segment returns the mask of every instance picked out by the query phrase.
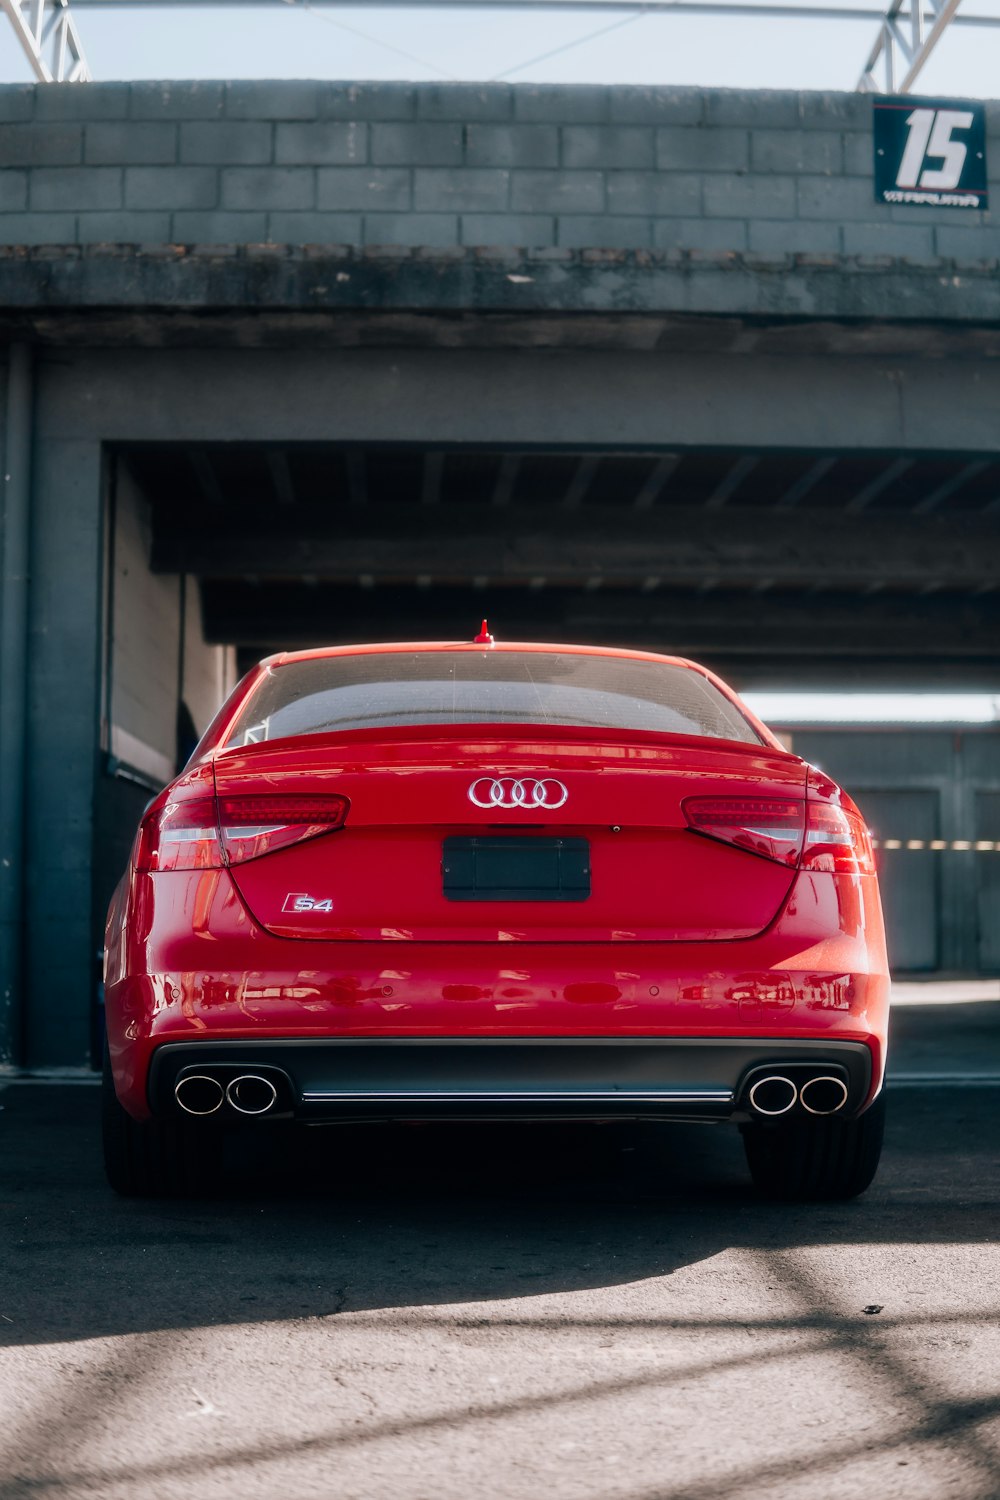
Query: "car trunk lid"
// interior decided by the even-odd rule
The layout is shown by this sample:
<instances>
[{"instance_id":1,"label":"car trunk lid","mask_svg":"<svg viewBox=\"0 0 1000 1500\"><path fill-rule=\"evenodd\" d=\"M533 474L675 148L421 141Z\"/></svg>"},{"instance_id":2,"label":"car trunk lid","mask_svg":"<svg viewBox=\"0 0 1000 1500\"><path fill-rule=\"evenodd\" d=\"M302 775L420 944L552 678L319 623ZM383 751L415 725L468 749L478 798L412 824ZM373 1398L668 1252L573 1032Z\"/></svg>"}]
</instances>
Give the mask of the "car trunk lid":
<instances>
[{"instance_id":1,"label":"car trunk lid","mask_svg":"<svg viewBox=\"0 0 1000 1500\"><path fill-rule=\"evenodd\" d=\"M336 793L351 800L345 828L232 866L231 874L250 913L267 930L283 937L331 940L523 942L729 940L758 933L776 917L795 877L793 868L692 831L682 805L691 796L805 797L806 766L795 756L767 747L693 737L526 727L518 738L477 728L460 733L391 731L375 739L369 734L312 735L221 752L214 763L219 797Z\"/></svg>"}]
</instances>

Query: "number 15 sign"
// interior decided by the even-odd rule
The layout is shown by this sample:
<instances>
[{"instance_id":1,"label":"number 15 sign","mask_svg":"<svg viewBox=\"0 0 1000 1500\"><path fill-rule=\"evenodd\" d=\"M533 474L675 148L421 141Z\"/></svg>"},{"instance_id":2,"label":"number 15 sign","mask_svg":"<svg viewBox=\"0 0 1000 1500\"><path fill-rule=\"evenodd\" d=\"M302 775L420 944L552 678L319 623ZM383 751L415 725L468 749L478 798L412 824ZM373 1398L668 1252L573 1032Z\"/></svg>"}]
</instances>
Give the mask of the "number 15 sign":
<instances>
[{"instance_id":1,"label":"number 15 sign","mask_svg":"<svg viewBox=\"0 0 1000 1500\"><path fill-rule=\"evenodd\" d=\"M912 204L961 209L987 209L988 203L985 145L985 115L983 103L912 98L898 95L874 98L874 176L876 201L892 205Z\"/></svg>"}]
</instances>

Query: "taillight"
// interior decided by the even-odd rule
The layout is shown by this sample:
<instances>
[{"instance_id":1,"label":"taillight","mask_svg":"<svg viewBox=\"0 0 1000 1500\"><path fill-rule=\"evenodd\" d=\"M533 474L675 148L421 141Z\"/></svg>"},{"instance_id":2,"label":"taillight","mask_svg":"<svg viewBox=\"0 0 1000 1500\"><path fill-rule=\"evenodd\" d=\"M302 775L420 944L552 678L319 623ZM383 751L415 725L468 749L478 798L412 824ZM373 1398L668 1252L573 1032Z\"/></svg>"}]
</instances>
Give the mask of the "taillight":
<instances>
[{"instance_id":1,"label":"taillight","mask_svg":"<svg viewBox=\"0 0 1000 1500\"><path fill-rule=\"evenodd\" d=\"M223 862L218 830L215 798L209 794L180 800L156 800L143 819L136 844L135 863L138 871L186 870L220 868Z\"/></svg>"},{"instance_id":2,"label":"taillight","mask_svg":"<svg viewBox=\"0 0 1000 1500\"><path fill-rule=\"evenodd\" d=\"M835 873L866 874L875 872L874 855L869 832L861 816L855 811L833 804L810 802L808 806L807 828L802 858L802 868Z\"/></svg>"},{"instance_id":3,"label":"taillight","mask_svg":"<svg viewBox=\"0 0 1000 1500\"><path fill-rule=\"evenodd\" d=\"M223 847L229 863L240 863L342 827L349 808L348 798L337 795L221 796L218 803Z\"/></svg>"},{"instance_id":4,"label":"taillight","mask_svg":"<svg viewBox=\"0 0 1000 1500\"><path fill-rule=\"evenodd\" d=\"M811 802L807 804L790 800L744 798L687 798L683 809L690 829L791 867L801 863L801 868L834 873L865 874L874 872L874 854L868 829L857 811L834 804Z\"/></svg>"},{"instance_id":5,"label":"taillight","mask_svg":"<svg viewBox=\"0 0 1000 1500\"><path fill-rule=\"evenodd\" d=\"M767 798L688 798L682 805L689 827L695 831L753 853L792 867L797 864L802 848L805 823L805 804L799 801Z\"/></svg>"},{"instance_id":6,"label":"taillight","mask_svg":"<svg viewBox=\"0 0 1000 1500\"><path fill-rule=\"evenodd\" d=\"M338 795L316 796L303 795L194 797L172 799L157 799L144 817L136 844L135 863L139 871L212 869L243 862L342 827L349 808L348 799Z\"/></svg>"}]
</instances>

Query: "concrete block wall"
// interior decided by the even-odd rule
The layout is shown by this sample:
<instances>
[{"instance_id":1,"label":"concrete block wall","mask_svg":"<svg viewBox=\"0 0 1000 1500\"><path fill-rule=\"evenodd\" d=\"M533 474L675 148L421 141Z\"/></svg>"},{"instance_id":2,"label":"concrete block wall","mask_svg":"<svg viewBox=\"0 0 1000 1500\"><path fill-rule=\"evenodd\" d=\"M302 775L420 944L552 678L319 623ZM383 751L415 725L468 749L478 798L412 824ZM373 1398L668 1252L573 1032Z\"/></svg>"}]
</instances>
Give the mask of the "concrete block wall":
<instances>
[{"instance_id":1,"label":"concrete block wall","mask_svg":"<svg viewBox=\"0 0 1000 1500\"><path fill-rule=\"evenodd\" d=\"M982 261L1000 256L1000 229L990 213L878 205L872 187L871 99L863 95L606 86L454 85L199 82L0 87L0 244L336 244L448 248L466 246L795 254ZM1000 192L1000 103L988 106L988 163L995 190Z\"/></svg>"}]
</instances>

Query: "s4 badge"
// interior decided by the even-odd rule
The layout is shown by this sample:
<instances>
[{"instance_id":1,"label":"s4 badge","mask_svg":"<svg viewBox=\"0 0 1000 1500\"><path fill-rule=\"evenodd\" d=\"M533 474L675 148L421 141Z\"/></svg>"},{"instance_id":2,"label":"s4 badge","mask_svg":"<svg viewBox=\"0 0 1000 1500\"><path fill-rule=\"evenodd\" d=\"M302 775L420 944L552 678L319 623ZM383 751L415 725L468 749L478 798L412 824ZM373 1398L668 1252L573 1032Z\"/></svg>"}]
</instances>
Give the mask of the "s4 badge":
<instances>
[{"instance_id":1,"label":"s4 badge","mask_svg":"<svg viewBox=\"0 0 1000 1500\"><path fill-rule=\"evenodd\" d=\"M311 912L330 913L333 909L332 899L314 897L306 893L287 893L282 908L282 912L293 912L298 913Z\"/></svg>"}]
</instances>

